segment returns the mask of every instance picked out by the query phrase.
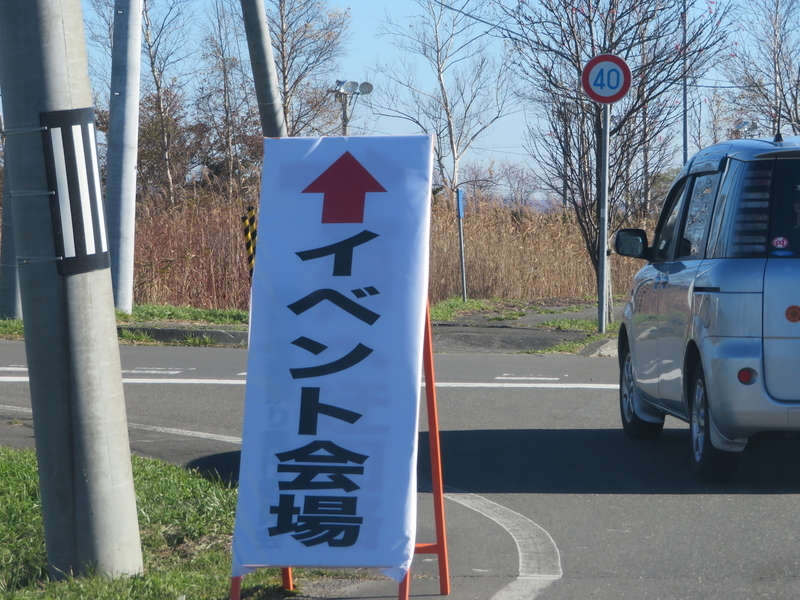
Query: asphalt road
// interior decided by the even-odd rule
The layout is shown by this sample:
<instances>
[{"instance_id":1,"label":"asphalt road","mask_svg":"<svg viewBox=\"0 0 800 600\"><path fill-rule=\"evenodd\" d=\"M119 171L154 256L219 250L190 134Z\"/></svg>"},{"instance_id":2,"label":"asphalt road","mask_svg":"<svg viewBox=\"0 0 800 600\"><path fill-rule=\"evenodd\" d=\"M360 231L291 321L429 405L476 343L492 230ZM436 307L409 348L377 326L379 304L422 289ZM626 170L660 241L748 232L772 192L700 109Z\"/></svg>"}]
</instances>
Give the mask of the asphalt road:
<instances>
[{"instance_id":1,"label":"asphalt road","mask_svg":"<svg viewBox=\"0 0 800 600\"><path fill-rule=\"evenodd\" d=\"M447 516L454 600L579 599L703 599L800 598L800 447L794 439L756 438L743 456L739 476L734 484L716 485L698 483L690 474L688 428L670 419L660 441L640 442L626 439L617 422L616 359L560 355L478 354L436 354L437 387L446 485L448 489ZM231 469L237 459L247 354L241 349L121 346L133 452L177 462ZM0 342L0 443L21 446L33 444L22 342ZM307 587L307 592L325 597L396 598L397 585L383 579L332 587ZM438 595L436 560L418 555L413 566L412 597ZM434 541L430 494L421 491L418 541ZM425 422L421 427L420 479L428 479Z\"/></svg>"}]
</instances>

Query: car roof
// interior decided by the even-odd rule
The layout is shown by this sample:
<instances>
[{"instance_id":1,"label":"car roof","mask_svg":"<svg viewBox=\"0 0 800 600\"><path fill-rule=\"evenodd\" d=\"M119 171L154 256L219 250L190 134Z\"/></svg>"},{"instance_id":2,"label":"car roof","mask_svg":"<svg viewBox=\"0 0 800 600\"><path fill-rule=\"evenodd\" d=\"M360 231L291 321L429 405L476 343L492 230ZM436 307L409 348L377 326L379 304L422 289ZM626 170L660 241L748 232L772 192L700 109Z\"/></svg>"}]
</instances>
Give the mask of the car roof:
<instances>
[{"instance_id":1,"label":"car roof","mask_svg":"<svg viewBox=\"0 0 800 600\"><path fill-rule=\"evenodd\" d=\"M746 161L762 158L781 157L800 157L800 136L784 138L781 142L770 138L758 138L731 140L715 144L702 149L690 159L682 169L678 177L681 177L687 173L718 171L726 157Z\"/></svg>"}]
</instances>

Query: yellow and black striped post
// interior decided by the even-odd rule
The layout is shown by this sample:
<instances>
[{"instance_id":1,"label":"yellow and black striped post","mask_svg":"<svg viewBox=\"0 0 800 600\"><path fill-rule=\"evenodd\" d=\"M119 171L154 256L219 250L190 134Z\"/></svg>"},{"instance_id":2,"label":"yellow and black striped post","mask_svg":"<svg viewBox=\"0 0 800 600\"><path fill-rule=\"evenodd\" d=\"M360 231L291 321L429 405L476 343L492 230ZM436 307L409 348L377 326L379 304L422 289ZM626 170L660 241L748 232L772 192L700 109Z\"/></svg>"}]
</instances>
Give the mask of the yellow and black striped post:
<instances>
[{"instance_id":1,"label":"yellow and black striped post","mask_svg":"<svg viewBox=\"0 0 800 600\"><path fill-rule=\"evenodd\" d=\"M255 258L257 230L256 225L255 208L251 206L247 210L247 215L242 217L243 229L245 240L245 246L247 254L247 260L250 280L252 280Z\"/></svg>"}]
</instances>

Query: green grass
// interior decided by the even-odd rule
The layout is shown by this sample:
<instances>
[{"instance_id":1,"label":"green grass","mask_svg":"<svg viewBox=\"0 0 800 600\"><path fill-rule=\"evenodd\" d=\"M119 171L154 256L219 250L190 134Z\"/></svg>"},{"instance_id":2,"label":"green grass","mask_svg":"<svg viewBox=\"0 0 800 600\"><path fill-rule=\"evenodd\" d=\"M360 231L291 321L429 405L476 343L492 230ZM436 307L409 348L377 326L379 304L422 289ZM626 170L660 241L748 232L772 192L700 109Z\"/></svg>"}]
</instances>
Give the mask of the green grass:
<instances>
[{"instance_id":1,"label":"green grass","mask_svg":"<svg viewBox=\"0 0 800 600\"><path fill-rule=\"evenodd\" d=\"M23 320L8 319L4 319L0 321L0 339L20 340L24 338Z\"/></svg>"},{"instance_id":2,"label":"green grass","mask_svg":"<svg viewBox=\"0 0 800 600\"><path fill-rule=\"evenodd\" d=\"M207 335L202 335L198 336L190 334L185 336L179 341L176 343L179 345L195 347L207 347L217 345L217 343L215 339Z\"/></svg>"},{"instance_id":3,"label":"green grass","mask_svg":"<svg viewBox=\"0 0 800 600\"><path fill-rule=\"evenodd\" d=\"M595 335L587 335L584 339L573 341L566 341L549 348L540 350L522 351L521 354L540 354L563 353L577 353L589 344L596 341L604 339L613 339L617 335L613 333L602 334L598 333Z\"/></svg>"},{"instance_id":4,"label":"green grass","mask_svg":"<svg viewBox=\"0 0 800 600\"><path fill-rule=\"evenodd\" d=\"M573 312L578 312L584 310L588 307L591 307L591 304L586 306L574 306L560 307L555 309L549 308L545 308L535 307L533 310L538 314L559 314Z\"/></svg>"},{"instance_id":5,"label":"green grass","mask_svg":"<svg viewBox=\"0 0 800 600\"><path fill-rule=\"evenodd\" d=\"M246 330L249 320L249 312L241 310L200 309L189 307L181 307L146 304L134 306L132 314L116 311L117 325L134 325L138 323L191 323L203 327L207 325L224 325L236 330ZM24 340L23 320L0 320L0 339L13 340ZM124 341L145 343L154 341L146 333L136 330L119 333L119 338ZM198 343L194 340L190 340L190 345L210 345L207 340L203 339Z\"/></svg>"},{"instance_id":6,"label":"green grass","mask_svg":"<svg viewBox=\"0 0 800 600\"><path fill-rule=\"evenodd\" d=\"M588 333L597 332L598 328L598 321L593 319L580 319L558 318L546 321L540 324L541 327L548 327L561 330L578 331L585 331ZM606 332L617 332L622 324L619 322L607 323Z\"/></svg>"},{"instance_id":7,"label":"green grass","mask_svg":"<svg viewBox=\"0 0 800 600\"><path fill-rule=\"evenodd\" d=\"M117 311L117 322L152 322L177 321L198 322L211 324L242 325L247 325L249 318L249 313L243 310L227 309L201 309L184 306L179 307L164 305L143 304L134 306L131 315Z\"/></svg>"},{"instance_id":8,"label":"green grass","mask_svg":"<svg viewBox=\"0 0 800 600\"><path fill-rule=\"evenodd\" d=\"M579 340L563 342L557 345L543 350L529 351L524 351L525 354L570 353L576 353L592 342L604 339L612 339L616 337L621 326L621 322L617 322L607 323L606 329L606 333L598 333L598 320L560 318L551 320L541 323L541 327L550 327L561 330L570 331L580 331L585 332L587 336Z\"/></svg>"},{"instance_id":9,"label":"green grass","mask_svg":"<svg viewBox=\"0 0 800 600\"><path fill-rule=\"evenodd\" d=\"M118 338L123 341L134 343L153 343L155 341L151 334L144 330L136 329L122 329L118 331Z\"/></svg>"},{"instance_id":10,"label":"green grass","mask_svg":"<svg viewBox=\"0 0 800 600\"><path fill-rule=\"evenodd\" d=\"M512 320L516 320L527 315L527 312L523 311L509 311L496 316L489 317L488 320L490 322Z\"/></svg>"},{"instance_id":11,"label":"green grass","mask_svg":"<svg viewBox=\"0 0 800 600\"><path fill-rule=\"evenodd\" d=\"M14 450L0 446L0 598L20 600L33 599L76 600L94 599L113 600L221 600L229 596L230 545L237 491L222 482L207 479L193 472L156 460L132 457L145 569L144 575L109 581L100 577L71 578L60 582L48 581L35 454L32 450ZM262 600L285 598L293 595L280 587L280 570L262 569L244 579L243 597ZM322 576L335 577L334 573L297 569L294 576L298 582Z\"/></svg>"},{"instance_id":12,"label":"green grass","mask_svg":"<svg viewBox=\"0 0 800 600\"><path fill-rule=\"evenodd\" d=\"M460 314L492 309L488 301L467 299L466 303L460 298L454 297L449 299L435 304L430 307L430 316L432 321L450 321Z\"/></svg>"}]
</instances>

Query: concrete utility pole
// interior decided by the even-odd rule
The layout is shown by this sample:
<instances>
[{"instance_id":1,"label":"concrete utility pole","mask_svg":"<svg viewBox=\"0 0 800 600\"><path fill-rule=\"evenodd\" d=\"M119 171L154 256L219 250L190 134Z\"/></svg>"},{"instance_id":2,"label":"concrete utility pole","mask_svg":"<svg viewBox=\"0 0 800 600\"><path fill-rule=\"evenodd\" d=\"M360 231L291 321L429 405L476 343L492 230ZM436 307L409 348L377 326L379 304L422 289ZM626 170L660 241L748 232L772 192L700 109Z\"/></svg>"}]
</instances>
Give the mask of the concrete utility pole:
<instances>
[{"instance_id":1,"label":"concrete utility pole","mask_svg":"<svg viewBox=\"0 0 800 600\"><path fill-rule=\"evenodd\" d=\"M253 73L262 129L264 137L287 137L287 130L278 89L277 77L265 7L263 0L241 0L242 9L249 52Z\"/></svg>"},{"instance_id":2,"label":"concrete utility pole","mask_svg":"<svg viewBox=\"0 0 800 600\"><path fill-rule=\"evenodd\" d=\"M142 562L107 248L94 138L94 122L80 0L5 0L0 3L0 83L6 127L6 174L16 233L16 253L25 326L26 345L47 550L50 573L55 579L86 572L88 568L108 576L141 572Z\"/></svg>"},{"instance_id":3,"label":"concrete utility pole","mask_svg":"<svg viewBox=\"0 0 800 600\"><path fill-rule=\"evenodd\" d=\"M133 306L134 243L135 238L136 169L140 91L141 41L142 6L141 0L115 0L109 115L109 124L106 178L106 202L108 221L112 280L115 303L118 310L131 314Z\"/></svg>"},{"instance_id":4,"label":"concrete utility pole","mask_svg":"<svg viewBox=\"0 0 800 600\"><path fill-rule=\"evenodd\" d=\"M4 192L3 202L2 225L2 236L0 240L0 319L22 319L22 312L17 273L15 242L12 209L10 199Z\"/></svg>"}]
</instances>

